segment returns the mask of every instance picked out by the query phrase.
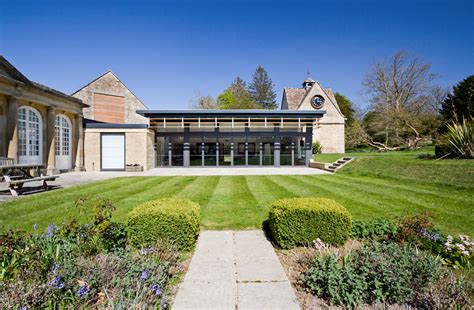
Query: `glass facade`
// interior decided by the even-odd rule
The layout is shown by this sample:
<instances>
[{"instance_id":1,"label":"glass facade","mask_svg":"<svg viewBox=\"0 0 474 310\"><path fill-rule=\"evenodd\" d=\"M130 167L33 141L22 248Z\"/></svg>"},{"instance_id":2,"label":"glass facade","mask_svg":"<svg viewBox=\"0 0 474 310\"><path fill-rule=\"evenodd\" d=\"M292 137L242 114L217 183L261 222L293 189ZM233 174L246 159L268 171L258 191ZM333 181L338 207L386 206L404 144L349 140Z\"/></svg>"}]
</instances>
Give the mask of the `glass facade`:
<instances>
[{"instance_id":1,"label":"glass facade","mask_svg":"<svg viewBox=\"0 0 474 310\"><path fill-rule=\"evenodd\" d=\"M225 113L242 113L240 112L210 112L211 115L219 115L219 117L195 117L205 112L144 112L142 113L159 114L161 118L149 116L154 123L156 136L156 166L161 167L199 167L266 166L289 166L308 165L311 157L312 133L314 121L320 115L314 116L314 112L302 120L298 113L277 111L269 112L264 111L248 112L258 114L252 119L251 117L235 119L231 117L224 117ZM261 117L262 113L281 115L287 115L287 119L280 117ZM173 114L173 117L169 117L164 120L162 113ZM302 117L311 112L302 112Z\"/></svg>"}]
</instances>

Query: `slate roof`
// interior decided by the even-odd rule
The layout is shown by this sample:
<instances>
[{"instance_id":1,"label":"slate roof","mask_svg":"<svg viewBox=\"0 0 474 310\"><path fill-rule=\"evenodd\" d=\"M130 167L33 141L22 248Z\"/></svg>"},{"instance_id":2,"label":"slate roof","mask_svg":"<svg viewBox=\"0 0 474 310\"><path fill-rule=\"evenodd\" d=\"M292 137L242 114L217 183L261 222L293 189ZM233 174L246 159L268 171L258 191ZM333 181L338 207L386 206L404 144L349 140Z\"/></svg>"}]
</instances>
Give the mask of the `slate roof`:
<instances>
[{"instance_id":1,"label":"slate roof","mask_svg":"<svg viewBox=\"0 0 474 310\"><path fill-rule=\"evenodd\" d=\"M284 88L284 93L285 91L286 98L288 105L288 109L291 110L296 110L299 106L304 98L307 91L303 88Z\"/></svg>"},{"instance_id":2,"label":"slate roof","mask_svg":"<svg viewBox=\"0 0 474 310\"><path fill-rule=\"evenodd\" d=\"M79 103L87 107L80 99L70 96L64 93L41 84L30 80L25 76L9 62L4 57L0 55L0 62L7 70L8 75L3 74L0 71L0 76L10 80L21 83L29 87L60 97Z\"/></svg>"}]
</instances>

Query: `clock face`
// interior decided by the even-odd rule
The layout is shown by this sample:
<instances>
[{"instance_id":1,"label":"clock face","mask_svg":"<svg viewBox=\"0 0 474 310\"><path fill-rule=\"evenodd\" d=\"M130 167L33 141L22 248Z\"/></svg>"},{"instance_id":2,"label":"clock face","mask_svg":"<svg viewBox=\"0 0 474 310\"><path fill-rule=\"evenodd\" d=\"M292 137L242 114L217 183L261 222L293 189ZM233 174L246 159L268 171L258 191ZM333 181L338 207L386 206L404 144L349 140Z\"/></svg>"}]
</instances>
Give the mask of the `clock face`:
<instances>
[{"instance_id":1,"label":"clock face","mask_svg":"<svg viewBox=\"0 0 474 310\"><path fill-rule=\"evenodd\" d=\"M314 109L321 109L323 106L325 101L323 97L319 95L315 95L311 100L311 104Z\"/></svg>"}]
</instances>

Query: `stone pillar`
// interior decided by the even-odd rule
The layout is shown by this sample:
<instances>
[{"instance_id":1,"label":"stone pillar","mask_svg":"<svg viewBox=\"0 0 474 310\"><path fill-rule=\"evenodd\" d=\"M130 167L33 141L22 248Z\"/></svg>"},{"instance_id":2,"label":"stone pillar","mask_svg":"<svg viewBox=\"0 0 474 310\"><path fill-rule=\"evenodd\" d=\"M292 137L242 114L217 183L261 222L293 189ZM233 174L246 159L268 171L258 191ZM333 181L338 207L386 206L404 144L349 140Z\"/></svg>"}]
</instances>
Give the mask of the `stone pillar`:
<instances>
[{"instance_id":1,"label":"stone pillar","mask_svg":"<svg viewBox=\"0 0 474 310\"><path fill-rule=\"evenodd\" d=\"M75 167L75 171L85 171L84 164L84 136L83 123L83 119L82 115L76 115L75 118L75 132L77 144L76 151Z\"/></svg>"},{"instance_id":2,"label":"stone pillar","mask_svg":"<svg viewBox=\"0 0 474 310\"><path fill-rule=\"evenodd\" d=\"M220 166L219 165L219 142L216 142L216 167Z\"/></svg>"},{"instance_id":3,"label":"stone pillar","mask_svg":"<svg viewBox=\"0 0 474 310\"><path fill-rule=\"evenodd\" d=\"M263 144L261 141L259 144L259 152L260 166L263 166Z\"/></svg>"},{"instance_id":4,"label":"stone pillar","mask_svg":"<svg viewBox=\"0 0 474 310\"><path fill-rule=\"evenodd\" d=\"M188 126L187 128L184 129L184 133L183 150L183 166L185 167L189 167L190 165L190 139L189 134L190 130Z\"/></svg>"},{"instance_id":5,"label":"stone pillar","mask_svg":"<svg viewBox=\"0 0 474 310\"><path fill-rule=\"evenodd\" d=\"M275 132L274 151L274 165L275 167L279 167L280 165L280 139L280 132L279 127L275 127L274 132Z\"/></svg>"},{"instance_id":6,"label":"stone pillar","mask_svg":"<svg viewBox=\"0 0 474 310\"><path fill-rule=\"evenodd\" d=\"M6 123L7 121L6 138L6 154L8 158L13 158L17 164L19 159L18 156L18 105L16 97L9 96L7 99L7 110L8 108Z\"/></svg>"},{"instance_id":7,"label":"stone pillar","mask_svg":"<svg viewBox=\"0 0 474 310\"><path fill-rule=\"evenodd\" d=\"M47 167L47 175L57 174L59 172L56 168L55 164L56 154L55 155L56 147L56 141L55 124L56 112L53 107L47 107L46 129L46 133Z\"/></svg>"},{"instance_id":8,"label":"stone pillar","mask_svg":"<svg viewBox=\"0 0 474 310\"><path fill-rule=\"evenodd\" d=\"M306 154L305 159L305 165L308 166L310 165L310 162L312 158L312 144L313 128L311 125L307 125L306 128L305 147Z\"/></svg>"},{"instance_id":9,"label":"stone pillar","mask_svg":"<svg viewBox=\"0 0 474 310\"><path fill-rule=\"evenodd\" d=\"M230 145L230 150L231 162L231 166L234 166L234 142L231 142Z\"/></svg>"},{"instance_id":10,"label":"stone pillar","mask_svg":"<svg viewBox=\"0 0 474 310\"><path fill-rule=\"evenodd\" d=\"M291 164L293 167L295 163L294 162L294 158L295 144L293 141L291 144Z\"/></svg>"},{"instance_id":11,"label":"stone pillar","mask_svg":"<svg viewBox=\"0 0 474 310\"><path fill-rule=\"evenodd\" d=\"M172 144L170 141L168 144L168 153L169 162L168 164L170 168L172 165Z\"/></svg>"},{"instance_id":12,"label":"stone pillar","mask_svg":"<svg viewBox=\"0 0 474 310\"><path fill-rule=\"evenodd\" d=\"M248 166L248 142L245 142L245 166Z\"/></svg>"}]
</instances>

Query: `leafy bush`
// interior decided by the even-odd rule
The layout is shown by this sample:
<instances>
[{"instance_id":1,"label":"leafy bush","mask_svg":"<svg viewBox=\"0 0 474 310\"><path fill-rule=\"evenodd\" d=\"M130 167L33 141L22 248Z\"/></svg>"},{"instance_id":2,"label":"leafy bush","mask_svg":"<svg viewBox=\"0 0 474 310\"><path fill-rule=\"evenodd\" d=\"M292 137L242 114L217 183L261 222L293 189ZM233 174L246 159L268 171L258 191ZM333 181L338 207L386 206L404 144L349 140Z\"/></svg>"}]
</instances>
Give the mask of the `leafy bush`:
<instances>
[{"instance_id":1,"label":"leafy bush","mask_svg":"<svg viewBox=\"0 0 474 310\"><path fill-rule=\"evenodd\" d=\"M176 272L178 253L173 245L161 242L140 251L126 247L127 241L126 228L124 224L109 221L115 209L111 201L106 199L94 199L92 200L79 200L75 205L87 215L92 207L95 211L89 222L81 225L73 218L61 225L50 224L44 232L38 232L35 224L33 234L20 231L10 231L0 235L0 309L39 308L61 309L86 308L111 308L118 304L131 306L133 302L141 308L156 308L167 304L166 288Z\"/></svg>"},{"instance_id":2,"label":"leafy bush","mask_svg":"<svg viewBox=\"0 0 474 310\"><path fill-rule=\"evenodd\" d=\"M395 243L384 244L375 241L363 246L360 250L339 258L333 254L315 257L309 268L303 275L303 281L312 293L327 300L332 304L345 306L349 308L353 308L362 303L372 304L381 302L391 304L409 304L414 302L414 298L432 284L438 281L442 266L438 258L417 250L414 246L401 246Z\"/></svg>"},{"instance_id":3,"label":"leafy bush","mask_svg":"<svg viewBox=\"0 0 474 310\"><path fill-rule=\"evenodd\" d=\"M462 124L457 124L453 122L453 124L447 124L447 128L448 132L444 136L452 147L453 152L455 153L456 157L461 158L470 159L474 158L474 120L468 121L464 118Z\"/></svg>"},{"instance_id":4,"label":"leafy bush","mask_svg":"<svg viewBox=\"0 0 474 310\"><path fill-rule=\"evenodd\" d=\"M199 234L200 216L200 210L199 205L189 200L169 198L163 199L155 200L146 202L136 207L127 215L128 221L129 239L133 244L143 246L151 243L155 243L158 240L172 240L179 250L189 250L193 248Z\"/></svg>"},{"instance_id":5,"label":"leafy bush","mask_svg":"<svg viewBox=\"0 0 474 310\"><path fill-rule=\"evenodd\" d=\"M322 198L289 198L275 201L271 205L269 213L269 227L274 240L279 247L284 248L290 248L299 245L310 245L315 239L320 238L322 241L333 244L343 244L350 237L352 221L349 212L341 205L332 199Z\"/></svg>"},{"instance_id":6,"label":"leafy bush","mask_svg":"<svg viewBox=\"0 0 474 310\"><path fill-rule=\"evenodd\" d=\"M395 224L389 220L384 218L376 218L369 220L357 220L353 221L352 226L352 236L359 239L369 238L376 239L391 238L395 235L397 228Z\"/></svg>"},{"instance_id":7,"label":"leafy bush","mask_svg":"<svg viewBox=\"0 0 474 310\"><path fill-rule=\"evenodd\" d=\"M344 305L350 308L354 308L359 304L363 303L367 289L367 285L363 276L357 274L355 267L354 257L350 255L341 260L333 253L328 255L318 256L313 260L309 269L304 275L304 280L307 287L316 295L328 301L329 303L337 305Z\"/></svg>"},{"instance_id":8,"label":"leafy bush","mask_svg":"<svg viewBox=\"0 0 474 310\"><path fill-rule=\"evenodd\" d=\"M319 141L314 141L312 145L312 153L315 154L321 154L322 150L322 146Z\"/></svg>"},{"instance_id":9,"label":"leafy bush","mask_svg":"<svg viewBox=\"0 0 474 310\"><path fill-rule=\"evenodd\" d=\"M438 158L451 158L454 156L453 147L445 142L442 142L435 145L435 157Z\"/></svg>"}]
</instances>

